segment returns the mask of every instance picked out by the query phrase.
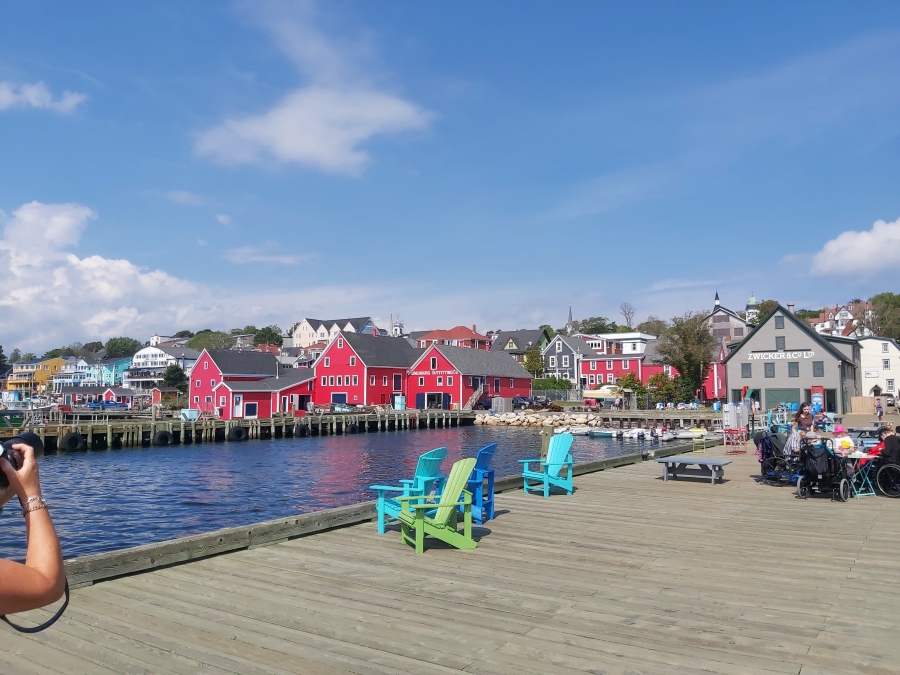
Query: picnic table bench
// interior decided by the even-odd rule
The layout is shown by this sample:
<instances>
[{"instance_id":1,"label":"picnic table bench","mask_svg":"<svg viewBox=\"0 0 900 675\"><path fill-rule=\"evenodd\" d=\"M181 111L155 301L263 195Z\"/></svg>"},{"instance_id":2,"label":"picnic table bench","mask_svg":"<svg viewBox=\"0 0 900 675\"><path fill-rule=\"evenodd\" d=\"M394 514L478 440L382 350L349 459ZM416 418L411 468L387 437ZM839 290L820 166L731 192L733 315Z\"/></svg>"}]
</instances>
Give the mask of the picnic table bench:
<instances>
[{"instance_id":1,"label":"picnic table bench","mask_svg":"<svg viewBox=\"0 0 900 675\"><path fill-rule=\"evenodd\" d=\"M670 476L676 480L679 474L690 475L711 476L711 484L715 484L716 479L722 479L724 475L724 467L733 461L728 459L720 459L692 456L674 456L670 457L657 459L657 463L663 464L663 477L666 482ZM692 465L698 465L698 469L688 469Z\"/></svg>"}]
</instances>

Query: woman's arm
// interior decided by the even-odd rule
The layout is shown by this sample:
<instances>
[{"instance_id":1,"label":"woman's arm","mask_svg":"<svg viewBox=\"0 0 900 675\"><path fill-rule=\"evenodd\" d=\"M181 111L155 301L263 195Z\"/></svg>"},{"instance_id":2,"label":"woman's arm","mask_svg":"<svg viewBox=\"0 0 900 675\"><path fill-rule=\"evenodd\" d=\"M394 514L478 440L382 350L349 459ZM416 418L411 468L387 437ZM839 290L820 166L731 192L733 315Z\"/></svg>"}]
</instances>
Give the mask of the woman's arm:
<instances>
[{"instance_id":1,"label":"woman's arm","mask_svg":"<svg viewBox=\"0 0 900 675\"><path fill-rule=\"evenodd\" d=\"M25 513L27 536L27 551L25 564L0 559L0 614L14 613L44 606L57 600L64 594L65 574L60 545L47 508L39 508ZM23 459L21 468L17 471L4 459L0 459L0 467L9 479L10 486L22 504L26 504L30 498L41 496L38 471L33 449L25 444L17 444L12 447L21 453ZM26 508L32 508L42 502L32 501Z\"/></svg>"}]
</instances>

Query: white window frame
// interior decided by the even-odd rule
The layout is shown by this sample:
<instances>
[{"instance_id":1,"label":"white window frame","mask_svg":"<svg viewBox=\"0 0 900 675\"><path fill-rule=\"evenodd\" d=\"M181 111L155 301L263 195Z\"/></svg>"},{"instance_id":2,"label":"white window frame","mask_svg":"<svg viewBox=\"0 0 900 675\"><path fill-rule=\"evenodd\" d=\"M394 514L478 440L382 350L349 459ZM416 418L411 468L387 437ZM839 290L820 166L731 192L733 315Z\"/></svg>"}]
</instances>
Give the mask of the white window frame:
<instances>
[{"instance_id":1,"label":"white window frame","mask_svg":"<svg viewBox=\"0 0 900 675\"><path fill-rule=\"evenodd\" d=\"M608 373L607 376L607 383L611 383L610 384L614 383L614 377L613 373Z\"/></svg>"},{"instance_id":2,"label":"white window frame","mask_svg":"<svg viewBox=\"0 0 900 675\"><path fill-rule=\"evenodd\" d=\"M339 349L343 349L344 343L343 338L339 338L337 341L337 348Z\"/></svg>"},{"instance_id":3,"label":"white window frame","mask_svg":"<svg viewBox=\"0 0 900 675\"><path fill-rule=\"evenodd\" d=\"M556 356L552 355L550 356L549 357L549 367L552 368L556 368L557 363L556 360Z\"/></svg>"},{"instance_id":4,"label":"white window frame","mask_svg":"<svg viewBox=\"0 0 900 675\"><path fill-rule=\"evenodd\" d=\"M447 376L447 384L448 386L452 386L453 384L453 376Z\"/></svg>"},{"instance_id":5,"label":"white window frame","mask_svg":"<svg viewBox=\"0 0 900 675\"><path fill-rule=\"evenodd\" d=\"M204 361L204 369L207 370L209 365L208 361ZM883 351L887 351L886 349Z\"/></svg>"},{"instance_id":6,"label":"white window frame","mask_svg":"<svg viewBox=\"0 0 900 675\"><path fill-rule=\"evenodd\" d=\"M613 368L613 361L611 360L607 360L606 363L606 370L612 370Z\"/></svg>"},{"instance_id":7,"label":"white window frame","mask_svg":"<svg viewBox=\"0 0 900 675\"><path fill-rule=\"evenodd\" d=\"M199 403L199 395L195 395L194 398L194 403Z\"/></svg>"},{"instance_id":8,"label":"white window frame","mask_svg":"<svg viewBox=\"0 0 900 675\"><path fill-rule=\"evenodd\" d=\"M882 352L884 353L888 353L889 351L889 343L885 342L883 342L882 345Z\"/></svg>"},{"instance_id":9,"label":"white window frame","mask_svg":"<svg viewBox=\"0 0 900 675\"><path fill-rule=\"evenodd\" d=\"M382 386L387 387L388 385L388 377L387 375L383 375L383 381Z\"/></svg>"},{"instance_id":10,"label":"white window frame","mask_svg":"<svg viewBox=\"0 0 900 675\"><path fill-rule=\"evenodd\" d=\"M202 381L198 379L198 380L195 381L195 386L197 387L201 387L202 385Z\"/></svg>"},{"instance_id":11,"label":"white window frame","mask_svg":"<svg viewBox=\"0 0 900 675\"><path fill-rule=\"evenodd\" d=\"M321 379L322 379L321 386L328 386L327 383L327 376L322 376Z\"/></svg>"},{"instance_id":12,"label":"white window frame","mask_svg":"<svg viewBox=\"0 0 900 675\"><path fill-rule=\"evenodd\" d=\"M419 386L424 386L425 382L424 383L425 379L424 376L420 376L419 379L419 383L418 381Z\"/></svg>"},{"instance_id":13,"label":"white window frame","mask_svg":"<svg viewBox=\"0 0 900 675\"><path fill-rule=\"evenodd\" d=\"M358 375L353 374L355 375L352 376L352 385L354 386L358 386Z\"/></svg>"},{"instance_id":14,"label":"white window frame","mask_svg":"<svg viewBox=\"0 0 900 675\"><path fill-rule=\"evenodd\" d=\"M335 386L341 387L343 386L342 379L343 381L343 376L339 375L337 377L337 385Z\"/></svg>"},{"instance_id":15,"label":"white window frame","mask_svg":"<svg viewBox=\"0 0 900 675\"><path fill-rule=\"evenodd\" d=\"M370 386L375 386L376 382L376 376L374 375L370 375Z\"/></svg>"},{"instance_id":16,"label":"white window frame","mask_svg":"<svg viewBox=\"0 0 900 675\"><path fill-rule=\"evenodd\" d=\"M349 365L352 366L356 366L356 358L355 356L351 356L349 360Z\"/></svg>"},{"instance_id":17,"label":"white window frame","mask_svg":"<svg viewBox=\"0 0 900 675\"><path fill-rule=\"evenodd\" d=\"M568 367L569 365L569 355L563 355L562 357L562 361L561 363L562 367Z\"/></svg>"},{"instance_id":18,"label":"white window frame","mask_svg":"<svg viewBox=\"0 0 900 675\"><path fill-rule=\"evenodd\" d=\"M595 384L595 377L592 373L590 376L589 374L589 384Z\"/></svg>"},{"instance_id":19,"label":"white window frame","mask_svg":"<svg viewBox=\"0 0 900 675\"><path fill-rule=\"evenodd\" d=\"M890 359L883 359L882 362L882 370L890 370Z\"/></svg>"},{"instance_id":20,"label":"white window frame","mask_svg":"<svg viewBox=\"0 0 900 675\"><path fill-rule=\"evenodd\" d=\"M330 357L325 357L323 361L323 366L326 367L330 367Z\"/></svg>"},{"instance_id":21,"label":"white window frame","mask_svg":"<svg viewBox=\"0 0 900 675\"><path fill-rule=\"evenodd\" d=\"M334 383L335 379L334 376L330 376L329 379L329 385L327 386L335 386Z\"/></svg>"},{"instance_id":22,"label":"white window frame","mask_svg":"<svg viewBox=\"0 0 900 675\"><path fill-rule=\"evenodd\" d=\"M210 403L212 403L213 402L212 397L211 395L207 395L206 397L205 395L205 402Z\"/></svg>"},{"instance_id":23,"label":"white window frame","mask_svg":"<svg viewBox=\"0 0 900 675\"><path fill-rule=\"evenodd\" d=\"M510 378L509 381L509 385L510 389L514 388L515 384L514 383L514 378Z\"/></svg>"},{"instance_id":24,"label":"white window frame","mask_svg":"<svg viewBox=\"0 0 900 675\"><path fill-rule=\"evenodd\" d=\"M430 369L433 370L437 370L438 361L437 357L430 357Z\"/></svg>"},{"instance_id":25,"label":"white window frame","mask_svg":"<svg viewBox=\"0 0 900 675\"><path fill-rule=\"evenodd\" d=\"M630 361L628 360L623 360L622 363L622 370L626 370L630 369Z\"/></svg>"},{"instance_id":26,"label":"white window frame","mask_svg":"<svg viewBox=\"0 0 900 675\"><path fill-rule=\"evenodd\" d=\"M887 379L886 382L886 390L890 392L892 392L895 390L894 387L895 382L894 379Z\"/></svg>"},{"instance_id":27,"label":"white window frame","mask_svg":"<svg viewBox=\"0 0 900 675\"><path fill-rule=\"evenodd\" d=\"M590 364L590 370L592 371L596 371L597 368L596 367L597 363L596 360L592 360Z\"/></svg>"},{"instance_id":28,"label":"white window frame","mask_svg":"<svg viewBox=\"0 0 900 675\"><path fill-rule=\"evenodd\" d=\"M494 393L499 393L500 389L500 378L494 378Z\"/></svg>"},{"instance_id":29,"label":"white window frame","mask_svg":"<svg viewBox=\"0 0 900 675\"><path fill-rule=\"evenodd\" d=\"M437 386L443 386L443 378L442 376L438 376L437 379L437 383L436 381Z\"/></svg>"},{"instance_id":30,"label":"white window frame","mask_svg":"<svg viewBox=\"0 0 900 675\"><path fill-rule=\"evenodd\" d=\"M473 378L474 377L470 376L468 378L468 387L473 388Z\"/></svg>"},{"instance_id":31,"label":"white window frame","mask_svg":"<svg viewBox=\"0 0 900 675\"><path fill-rule=\"evenodd\" d=\"M216 383L215 379L211 379L210 381L210 385L211 387L215 387Z\"/></svg>"},{"instance_id":32,"label":"white window frame","mask_svg":"<svg viewBox=\"0 0 900 675\"><path fill-rule=\"evenodd\" d=\"M227 402L227 397L225 396L220 396L220 407L225 407Z\"/></svg>"}]
</instances>

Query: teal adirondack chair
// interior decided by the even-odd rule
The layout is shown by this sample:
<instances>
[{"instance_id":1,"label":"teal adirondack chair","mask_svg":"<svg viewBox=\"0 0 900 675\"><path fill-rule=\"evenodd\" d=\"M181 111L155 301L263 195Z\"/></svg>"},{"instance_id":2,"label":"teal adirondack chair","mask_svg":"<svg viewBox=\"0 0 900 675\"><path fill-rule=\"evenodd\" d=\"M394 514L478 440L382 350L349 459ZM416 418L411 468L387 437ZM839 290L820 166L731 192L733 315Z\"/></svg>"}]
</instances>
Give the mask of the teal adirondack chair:
<instances>
[{"instance_id":1,"label":"teal adirondack chair","mask_svg":"<svg viewBox=\"0 0 900 675\"><path fill-rule=\"evenodd\" d=\"M440 490L445 475L440 472L440 465L446 457L447 452L446 448L441 447L425 453L419 457L413 479L400 479L401 486L370 485L370 489L377 492L376 508L377 514L378 533L382 535L385 531L385 520L390 519L395 519L404 505L396 499L386 497L385 492L402 492L404 497L428 495L434 489Z\"/></svg>"},{"instance_id":2,"label":"teal adirondack chair","mask_svg":"<svg viewBox=\"0 0 900 675\"><path fill-rule=\"evenodd\" d=\"M471 492L463 490L476 464L476 458L465 458L454 463L440 496L436 497L437 502L427 503L428 496L401 496L396 499L409 505L409 510L403 508L396 516L400 522L402 540L415 546L416 554L424 552L424 537L428 535L441 540L459 549L474 549L477 545L472 536ZM461 534L457 529L457 506L464 506L464 529ZM429 516L426 511L434 513Z\"/></svg>"},{"instance_id":3,"label":"teal adirondack chair","mask_svg":"<svg viewBox=\"0 0 900 675\"><path fill-rule=\"evenodd\" d=\"M557 434L550 441L547 457L545 461L539 459L525 460L519 460L523 465L523 480L525 493L542 491L545 498L550 496L551 487L555 486L565 490L570 496L573 492L572 473L573 460L569 451L573 442L573 436L569 434ZM533 470L530 465L535 463L539 464L541 470ZM528 481L539 481L533 484Z\"/></svg>"},{"instance_id":4,"label":"teal adirondack chair","mask_svg":"<svg viewBox=\"0 0 900 675\"><path fill-rule=\"evenodd\" d=\"M481 525L485 522L494 518L494 485L495 473L491 465L492 460L497 448L498 443L492 443L481 449L477 454L475 467L467 483L466 488L473 496L473 503L472 512L476 524Z\"/></svg>"}]
</instances>

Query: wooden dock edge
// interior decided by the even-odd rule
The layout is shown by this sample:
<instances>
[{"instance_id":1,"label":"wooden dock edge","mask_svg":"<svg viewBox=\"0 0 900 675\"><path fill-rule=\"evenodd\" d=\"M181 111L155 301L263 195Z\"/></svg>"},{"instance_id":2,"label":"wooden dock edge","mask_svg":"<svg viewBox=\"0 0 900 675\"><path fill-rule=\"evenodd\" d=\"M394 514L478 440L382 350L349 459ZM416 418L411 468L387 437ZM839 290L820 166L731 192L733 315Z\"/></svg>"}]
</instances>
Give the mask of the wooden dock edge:
<instances>
[{"instance_id":1,"label":"wooden dock edge","mask_svg":"<svg viewBox=\"0 0 900 675\"><path fill-rule=\"evenodd\" d=\"M235 551L278 543L294 538L369 521L375 518L375 500L366 502L271 520L240 527L234 527L136 547L76 558L64 561L70 588L74 589L103 581ZM645 454L634 453L574 465L573 476L639 463L644 460ZM495 479L495 492L522 489L522 475L512 475ZM691 452L691 444L681 444L662 448L654 448L655 458Z\"/></svg>"}]
</instances>

